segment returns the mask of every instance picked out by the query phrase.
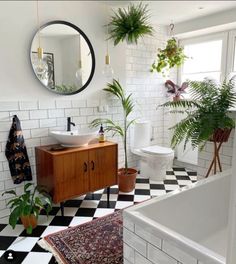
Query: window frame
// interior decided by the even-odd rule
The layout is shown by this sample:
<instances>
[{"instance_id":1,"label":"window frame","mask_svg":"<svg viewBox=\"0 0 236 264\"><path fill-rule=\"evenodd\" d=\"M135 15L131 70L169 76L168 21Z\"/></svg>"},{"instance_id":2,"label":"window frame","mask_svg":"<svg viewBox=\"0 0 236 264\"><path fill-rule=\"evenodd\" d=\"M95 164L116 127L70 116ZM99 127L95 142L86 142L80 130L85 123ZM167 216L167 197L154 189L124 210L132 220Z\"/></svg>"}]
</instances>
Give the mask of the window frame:
<instances>
[{"instance_id":1,"label":"window frame","mask_svg":"<svg viewBox=\"0 0 236 264\"><path fill-rule=\"evenodd\" d=\"M217 40L222 40L221 62L220 73L220 81L222 81L225 77L227 75L227 71L228 47L228 37L229 33L228 31L226 32L222 32L205 35L203 35L196 37L184 39L180 39L179 41L179 45L184 47L185 45L202 43ZM182 78L183 74L183 66L180 66L177 72L177 77L178 83L182 83L183 82ZM236 29L235 31L235 37L236 35Z\"/></svg>"},{"instance_id":2,"label":"window frame","mask_svg":"<svg viewBox=\"0 0 236 264\"><path fill-rule=\"evenodd\" d=\"M226 75L232 77L233 73L236 73L236 68L234 72L234 61L236 49L236 29L228 32L228 49L227 60Z\"/></svg>"},{"instance_id":3,"label":"window frame","mask_svg":"<svg viewBox=\"0 0 236 264\"><path fill-rule=\"evenodd\" d=\"M217 40L222 40L221 60L220 71L220 81L224 80L225 76L227 76L227 72L229 72L229 65L228 60L230 52L229 49L229 31L223 31L225 32L214 33L206 35L203 35L191 38L181 39L179 41L179 45L184 47L185 45L192 44L202 43ZM184 153L187 151L182 149L181 150L181 146L178 146L176 152L178 161L185 162L195 165L199 164L198 163L198 153L197 156L197 160L192 162L188 162L190 161L185 159ZM177 81L180 85L183 81L182 77L183 75L183 66L182 66L178 68L177 73ZM234 35L236 38L236 29L232 35L232 39ZM231 69L233 66L233 60L231 56ZM197 148L193 152L198 152ZM232 45L231 49L234 48L232 43L230 44Z\"/></svg>"}]
</instances>

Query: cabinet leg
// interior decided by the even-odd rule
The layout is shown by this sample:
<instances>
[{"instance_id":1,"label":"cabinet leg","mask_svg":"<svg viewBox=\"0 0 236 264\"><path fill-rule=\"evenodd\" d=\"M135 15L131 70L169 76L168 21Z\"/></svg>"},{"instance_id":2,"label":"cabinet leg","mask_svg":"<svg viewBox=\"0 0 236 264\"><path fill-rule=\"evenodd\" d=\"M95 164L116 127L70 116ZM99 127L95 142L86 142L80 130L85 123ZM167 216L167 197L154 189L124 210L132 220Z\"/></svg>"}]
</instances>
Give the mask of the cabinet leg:
<instances>
[{"instance_id":1,"label":"cabinet leg","mask_svg":"<svg viewBox=\"0 0 236 264\"><path fill-rule=\"evenodd\" d=\"M64 216L64 202L62 202L60 203L61 215Z\"/></svg>"},{"instance_id":2,"label":"cabinet leg","mask_svg":"<svg viewBox=\"0 0 236 264\"><path fill-rule=\"evenodd\" d=\"M107 187L107 206L109 209L110 205L109 201L110 197L110 187Z\"/></svg>"}]
</instances>

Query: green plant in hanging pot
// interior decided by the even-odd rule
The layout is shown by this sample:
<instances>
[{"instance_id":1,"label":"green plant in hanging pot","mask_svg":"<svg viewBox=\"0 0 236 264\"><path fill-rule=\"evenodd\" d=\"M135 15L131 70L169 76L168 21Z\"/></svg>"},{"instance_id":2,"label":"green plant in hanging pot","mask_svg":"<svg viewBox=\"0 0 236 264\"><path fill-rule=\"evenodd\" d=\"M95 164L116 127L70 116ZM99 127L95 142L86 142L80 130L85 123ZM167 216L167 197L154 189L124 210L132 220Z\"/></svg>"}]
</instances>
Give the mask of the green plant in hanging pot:
<instances>
[{"instance_id":1,"label":"green plant in hanging pot","mask_svg":"<svg viewBox=\"0 0 236 264\"><path fill-rule=\"evenodd\" d=\"M148 22L149 17L148 12L147 5L140 4L138 5L131 4L127 10L123 8L118 8L118 11L114 13L112 17L111 16L111 21L108 25L110 29L109 32L110 36L109 39L114 39L114 46L121 42L125 40L129 43L133 43L137 44L138 39L146 35L153 35L153 28Z\"/></svg>"},{"instance_id":2,"label":"green plant in hanging pot","mask_svg":"<svg viewBox=\"0 0 236 264\"><path fill-rule=\"evenodd\" d=\"M136 178L137 174L137 169L129 168L128 164L127 147L127 134L130 127L136 120L128 120L129 115L133 112L134 105L131 99L132 94L126 95L124 90L120 84L117 80L113 79L113 83L108 83L106 88L102 89L105 91L113 95L118 98L122 106L124 119L123 120L123 124L116 123L110 119L103 119L99 118L92 121L90 125L92 127L98 127L101 123L105 125L104 131L111 131L113 134L113 136L117 134L121 136L123 142L125 159L125 167L118 170L118 180L119 190L123 192L131 192L135 187Z\"/></svg>"},{"instance_id":3,"label":"green plant in hanging pot","mask_svg":"<svg viewBox=\"0 0 236 264\"><path fill-rule=\"evenodd\" d=\"M176 66L178 67L181 66L188 57L184 54L184 48L179 46L178 45L177 40L173 37L167 41L167 46L163 49L158 49L157 57L156 61L152 64L151 68L151 72L158 71L156 72L160 73L160 71L165 78L166 71L167 72L172 68Z\"/></svg>"},{"instance_id":4,"label":"green plant in hanging pot","mask_svg":"<svg viewBox=\"0 0 236 264\"><path fill-rule=\"evenodd\" d=\"M9 223L12 227L14 229L17 223L20 219L26 230L27 234L31 234L33 229L37 226L37 219L40 212L43 208L45 210L47 215L51 211L52 205L51 197L43 186L36 186L32 189L33 183L27 183L24 187L24 193L18 196L14 190L7 191L2 194L3 195L7 194L11 194L15 196L6 204L10 207L11 212L9 218Z\"/></svg>"},{"instance_id":5,"label":"green plant in hanging pot","mask_svg":"<svg viewBox=\"0 0 236 264\"><path fill-rule=\"evenodd\" d=\"M224 80L222 84L218 84L213 80L207 78L202 81L188 81L191 99L189 100L183 99L179 101L173 101L167 102L162 106L173 108L173 113L182 113L188 115L170 129L174 130L171 142L172 147L177 146L180 142L184 141L184 149L189 141L193 148L199 147L201 151L208 140L212 140L217 141L217 138L224 142L228 139L231 129L235 127L235 120L231 118L228 114L230 112L230 108L234 107L236 100L236 94L234 90L235 84L234 77L229 80Z\"/></svg>"}]
</instances>

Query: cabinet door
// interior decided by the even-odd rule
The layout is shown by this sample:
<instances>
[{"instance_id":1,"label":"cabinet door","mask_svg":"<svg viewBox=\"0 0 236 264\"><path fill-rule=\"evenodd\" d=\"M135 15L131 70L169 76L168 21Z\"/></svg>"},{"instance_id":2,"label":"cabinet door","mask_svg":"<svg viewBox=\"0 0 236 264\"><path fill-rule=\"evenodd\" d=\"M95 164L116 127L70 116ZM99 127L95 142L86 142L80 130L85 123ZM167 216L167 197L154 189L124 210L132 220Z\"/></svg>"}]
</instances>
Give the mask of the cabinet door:
<instances>
[{"instance_id":1,"label":"cabinet door","mask_svg":"<svg viewBox=\"0 0 236 264\"><path fill-rule=\"evenodd\" d=\"M89 151L89 168L90 176L89 174L90 184L90 190L93 191L113 185L117 184L117 145L113 145L113 146L104 147L92 150Z\"/></svg>"},{"instance_id":2,"label":"cabinet door","mask_svg":"<svg viewBox=\"0 0 236 264\"><path fill-rule=\"evenodd\" d=\"M89 191L89 183L88 160L88 151L82 151L74 153L70 153L54 157L54 166L55 188L53 198L54 196L54 202L59 202L68 199L72 198L74 196L78 196L85 193Z\"/></svg>"}]
</instances>

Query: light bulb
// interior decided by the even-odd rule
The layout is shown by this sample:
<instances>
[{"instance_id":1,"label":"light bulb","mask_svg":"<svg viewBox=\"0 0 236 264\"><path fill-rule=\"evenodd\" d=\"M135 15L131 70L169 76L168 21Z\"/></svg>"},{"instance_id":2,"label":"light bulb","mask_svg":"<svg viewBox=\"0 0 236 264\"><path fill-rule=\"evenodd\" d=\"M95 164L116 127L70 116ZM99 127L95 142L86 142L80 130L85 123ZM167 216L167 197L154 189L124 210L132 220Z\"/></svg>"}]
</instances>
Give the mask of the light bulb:
<instances>
[{"instance_id":1,"label":"light bulb","mask_svg":"<svg viewBox=\"0 0 236 264\"><path fill-rule=\"evenodd\" d=\"M34 67L35 71L39 76L46 75L47 71L48 71L48 67L47 63L43 60L43 50L40 46L37 51L38 57L36 61L34 63Z\"/></svg>"},{"instance_id":2,"label":"light bulb","mask_svg":"<svg viewBox=\"0 0 236 264\"><path fill-rule=\"evenodd\" d=\"M46 62L41 59L39 59L35 62L34 66L35 72L39 75L44 75L48 70L48 66Z\"/></svg>"},{"instance_id":3,"label":"light bulb","mask_svg":"<svg viewBox=\"0 0 236 264\"><path fill-rule=\"evenodd\" d=\"M105 77L108 78L112 78L114 73L113 69L110 64L110 57L111 56L107 55L105 57L105 64L102 72Z\"/></svg>"}]
</instances>

